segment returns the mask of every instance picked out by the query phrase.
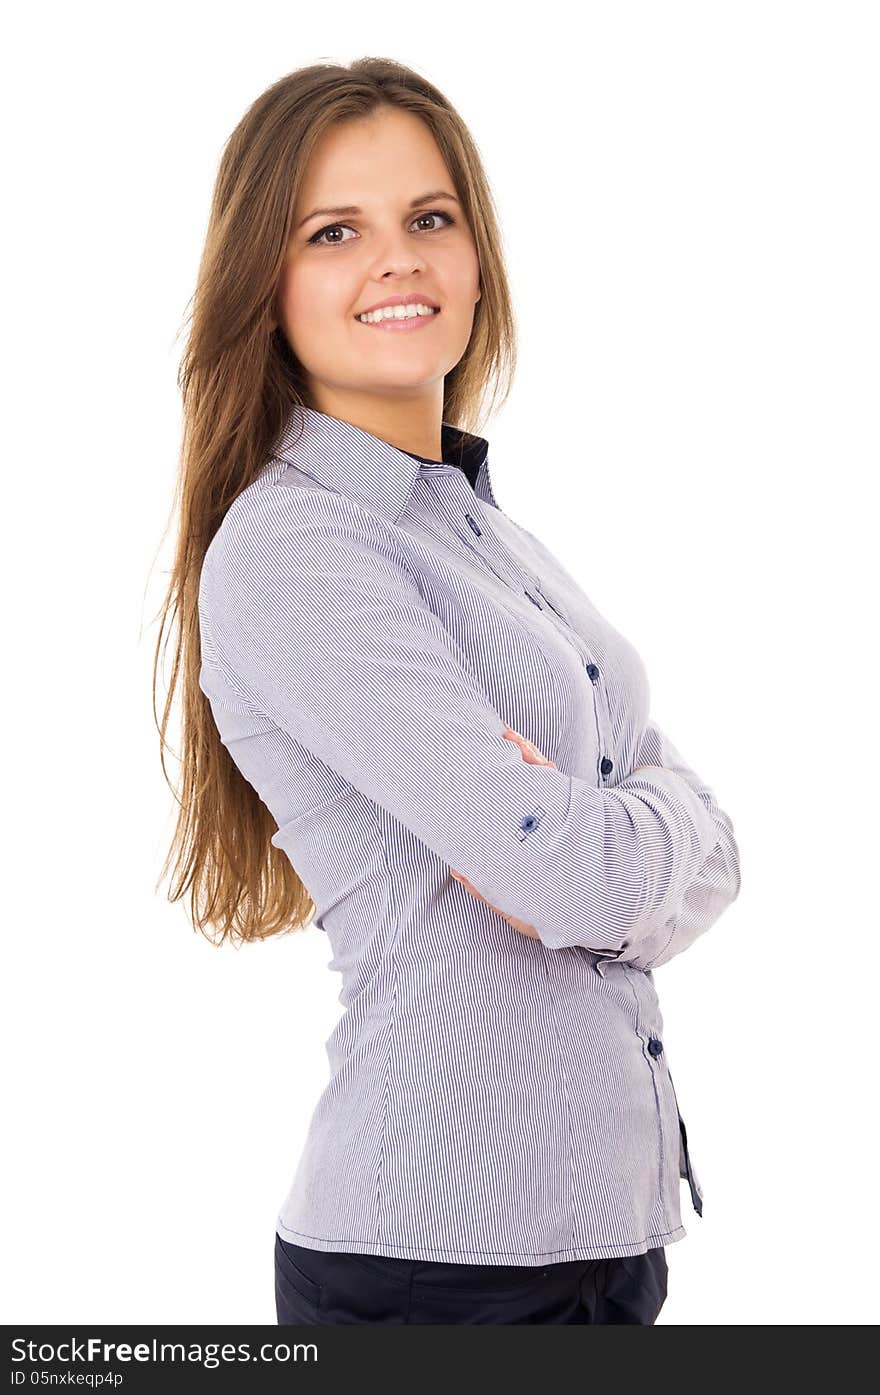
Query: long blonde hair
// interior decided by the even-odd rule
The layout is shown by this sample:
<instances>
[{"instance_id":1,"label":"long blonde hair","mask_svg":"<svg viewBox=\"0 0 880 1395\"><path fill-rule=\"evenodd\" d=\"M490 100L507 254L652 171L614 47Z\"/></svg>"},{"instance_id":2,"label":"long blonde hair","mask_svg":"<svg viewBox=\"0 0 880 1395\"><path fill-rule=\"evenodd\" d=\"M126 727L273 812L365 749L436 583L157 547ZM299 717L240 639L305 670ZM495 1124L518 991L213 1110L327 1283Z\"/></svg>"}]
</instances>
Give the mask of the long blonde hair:
<instances>
[{"instance_id":1,"label":"long blonde hair","mask_svg":"<svg viewBox=\"0 0 880 1395\"><path fill-rule=\"evenodd\" d=\"M411 111L426 123L447 163L477 246L481 287L471 337L463 357L444 379L443 420L479 433L490 388L490 413L508 398L516 361L514 317L493 199L474 140L445 96L417 72L391 60L366 56L346 65L318 64L294 71L273 84L250 106L226 142L218 170L178 382L183 402L183 429L173 513L178 524L176 554L163 607L153 670L153 709L166 624L178 627L167 696L159 729L162 769L167 780L166 734L178 681L181 686L181 769L176 830L159 879L171 868L170 902L190 891L192 925L214 942L255 940L308 926L315 912L314 903L285 853L271 845L276 822L221 743L208 701L198 685L201 661L197 604L200 573L206 550L228 507L265 463L293 405L310 405L303 372L279 325L272 329L275 297L292 228L292 215L308 158L319 137L334 123L365 117L384 104Z\"/></svg>"}]
</instances>

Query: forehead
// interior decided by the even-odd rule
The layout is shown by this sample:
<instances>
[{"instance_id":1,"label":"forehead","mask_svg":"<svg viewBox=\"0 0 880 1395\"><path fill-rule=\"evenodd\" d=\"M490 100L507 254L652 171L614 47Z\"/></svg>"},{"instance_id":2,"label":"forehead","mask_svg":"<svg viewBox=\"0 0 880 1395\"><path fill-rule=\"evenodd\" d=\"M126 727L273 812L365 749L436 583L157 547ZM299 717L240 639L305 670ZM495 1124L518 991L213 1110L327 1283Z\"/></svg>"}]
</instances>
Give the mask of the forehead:
<instances>
[{"instance_id":1,"label":"forehead","mask_svg":"<svg viewBox=\"0 0 880 1395\"><path fill-rule=\"evenodd\" d=\"M391 198L410 200L428 188L448 187L454 193L446 163L432 133L423 121L406 111L381 110L368 116L334 124L320 137L302 173L297 200L297 210L318 201L358 206L366 210Z\"/></svg>"}]
</instances>

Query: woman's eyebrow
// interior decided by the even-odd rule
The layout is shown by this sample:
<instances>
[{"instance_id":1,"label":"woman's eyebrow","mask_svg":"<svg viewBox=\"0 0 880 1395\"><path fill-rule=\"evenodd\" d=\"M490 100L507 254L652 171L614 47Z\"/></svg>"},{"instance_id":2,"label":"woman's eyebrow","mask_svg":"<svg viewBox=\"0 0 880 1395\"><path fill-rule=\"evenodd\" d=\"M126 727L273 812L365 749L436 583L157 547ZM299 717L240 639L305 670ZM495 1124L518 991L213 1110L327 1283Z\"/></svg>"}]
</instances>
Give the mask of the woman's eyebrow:
<instances>
[{"instance_id":1,"label":"woman's eyebrow","mask_svg":"<svg viewBox=\"0 0 880 1395\"><path fill-rule=\"evenodd\" d=\"M297 230L316 217L331 217L354 216L360 215L363 210L353 204L348 206L326 207L314 209L297 225ZM414 208L426 202L444 199L459 203L458 199L454 195L441 190L425 193L411 200L409 207Z\"/></svg>"}]
</instances>

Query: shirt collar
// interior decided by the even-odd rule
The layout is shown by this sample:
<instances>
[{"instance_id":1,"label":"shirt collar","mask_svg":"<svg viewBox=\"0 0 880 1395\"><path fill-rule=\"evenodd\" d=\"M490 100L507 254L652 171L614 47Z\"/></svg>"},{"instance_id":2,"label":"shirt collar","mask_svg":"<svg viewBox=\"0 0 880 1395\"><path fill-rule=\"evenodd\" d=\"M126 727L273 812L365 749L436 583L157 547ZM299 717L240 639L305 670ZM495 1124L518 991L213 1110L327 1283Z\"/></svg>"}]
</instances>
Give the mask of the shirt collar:
<instances>
[{"instance_id":1,"label":"shirt collar","mask_svg":"<svg viewBox=\"0 0 880 1395\"><path fill-rule=\"evenodd\" d=\"M273 456L289 463L318 482L379 513L394 523L399 520L418 476L440 467L424 464L409 453L352 424L300 404L294 404L273 450ZM476 496L494 507L499 508L492 490L488 464L488 440L445 422L440 425L443 461L461 468Z\"/></svg>"}]
</instances>

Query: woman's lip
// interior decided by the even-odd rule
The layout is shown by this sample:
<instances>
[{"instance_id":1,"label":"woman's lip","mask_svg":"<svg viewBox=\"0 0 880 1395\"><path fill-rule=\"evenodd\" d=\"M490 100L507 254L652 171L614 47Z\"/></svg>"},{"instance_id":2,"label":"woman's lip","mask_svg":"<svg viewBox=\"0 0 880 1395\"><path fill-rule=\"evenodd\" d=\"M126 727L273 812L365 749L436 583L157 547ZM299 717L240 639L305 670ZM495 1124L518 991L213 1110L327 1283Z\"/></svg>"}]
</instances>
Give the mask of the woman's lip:
<instances>
[{"instance_id":1,"label":"woman's lip","mask_svg":"<svg viewBox=\"0 0 880 1395\"><path fill-rule=\"evenodd\" d=\"M404 332L422 328L437 318L442 311L438 310L431 315L419 315L402 318L387 318L374 322L365 322L355 317L355 321L363 327L394 332Z\"/></svg>"}]
</instances>

